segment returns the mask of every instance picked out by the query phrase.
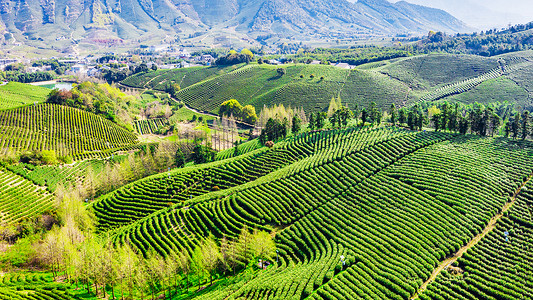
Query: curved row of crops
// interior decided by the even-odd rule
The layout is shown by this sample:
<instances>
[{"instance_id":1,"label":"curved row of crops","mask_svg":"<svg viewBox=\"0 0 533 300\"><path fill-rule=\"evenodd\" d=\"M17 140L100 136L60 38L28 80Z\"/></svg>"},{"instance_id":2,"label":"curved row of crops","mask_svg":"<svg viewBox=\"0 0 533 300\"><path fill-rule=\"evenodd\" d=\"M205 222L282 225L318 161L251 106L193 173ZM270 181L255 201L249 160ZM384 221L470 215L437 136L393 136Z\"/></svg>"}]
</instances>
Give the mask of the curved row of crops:
<instances>
[{"instance_id":1,"label":"curved row of crops","mask_svg":"<svg viewBox=\"0 0 533 300\"><path fill-rule=\"evenodd\" d=\"M142 120L134 121L134 127L136 131L140 134L155 134L157 130L164 126L168 125L168 119L159 118L157 119Z\"/></svg>"},{"instance_id":2,"label":"curved row of crops","mask_svg":"<svg viewBox=\"0 0 533 300\"><path fill-rule=\"evenodd\" d=\"M503 72L500 67L498 67L480 76L475 77L451 84L445 86L437 89L423 96L420 100L431 102L453 95L464 93L474 88L484 82L488 80L497 78L503 76Z\"/></svg>"},{"instance_id":3,"label":"curved row of crops","mask_svg":"<svg viewBox=\"0 0 533 300\"><path fill-rule=\"evenodd\" d=\"M494 58L488 58L472 55L431 54L412 57L413 58L402 59L396 62L377 69L381 72L408 85L414 90L427 90L454 82L466 80L470 78L480 76L499 66L498 60Z\"/></svg>"},{"instance_id":4,"label":"curved row of crops","mask_svg":"<svg viewBox=\"0 0 533 300\"><path fill-rule=\"evenodd\" d=\"M110 121L91 113L68 107L51 104L43 104L4 111L0 111L0 148L12 148L20 151L31 150L53 150L62 155L69 154L73 156L93 151L99 151L111 149L129 147L137 143L137 137L132 133L122 128Z\"/></svg>"},{"instance_id":5,"label":"curved row of crops","mask_svg":"<svg viewBox=\"0 0 533 300\"><path fill-rule=\"evenodd\" d=\"M172 84L179 84L182 89L210 78L230 72L242 66L243 65L234 65L236 66L193 67L172 69L168 70L159 70L136 74L125 79L121 83L127 86L138 88L147 88L155 90L166 91L167 87Z\"/></svg>"},{"instance_id":6,"label":"curved row of crops","mask_svg":"<svg viewBox=\"0 0 533 300\"><path fill-rule=\"evenodd\" d=\"M192 199L165 209L112 232L117 243L130 242L144 252L153 249L162 254L178 249L190 250L209 233L219 237L237 235L244 226L277 231L276 239L281 262L238 289L223 289L205 295L205 299L221 299L231 295L251 299L261 299L266 297L297 298L308 296L319 299L357 298L404 299L411 296L442 259L456 251L478 233L501 208L509 195L533 169L533 162L528 155L531 147L515 147L504 140L453 136L440 133L413 133L390 129L364 130L351 132L347 131L313 133L295 138L294 143L308 143L309 154L292 163L291 168L283 168L257 180ZM157 186L158 181L152 180L152 186L144 185L143 194L153 197L164 190ZM138 197L133 188L123 195L124 201ZM138 205L130 208L147 215ZM340 262L340 254L346 257L345 266Z\"/></svg>"},{"instance_id":7,"label":"curved row of crops","mask_svg":"<svg viewBox=\"0 0 533 300\"><path fill-rule=\"evenodd\" d=\"M186 200L206 194L212 191L224 190L250 182L291 164L291 172L296 172L300 169L316 162L316 159L309 160L310 156L327 160L336 159L342 155L356 151L364 145L369 145L407 133L401 130L388 128L384 129L354 128L339 132L335 130L301 135L285 143L281 143L272 149L263 148L242 156L202 166L176 170L169 173L157 175L124 187L112 193L101 198L94 206L95 212L99 219L100 229L112 228L127 224L163 208L177 204L181 205ZM340 142L345 147L342 152L336 151L335 144L339 134L343 137ZM300 161L298 165L293 164Z\"/></svg>"},{"instance_id":8,"label":"curved row of crops","mask_svg":"<svg viewBox=\"0 0 533 300\"><path fill-rule=\"evenodd\" d=\"M35 185L31 182L0 167L0 223L6 223L8 224L15 223L21 220L34 217L52 208L53 208L53 196L49 194L42 188Z\"/></svg>"},{"instance_id":9,"label":"curved row of crops","mask_svg":"<svg viewBox=\"0 0 533 300\"><path fill-rule=\"evenodd\" d=\"M239 145L238 148L238 153L239 155L248 153L262 147L257 138L253 140L249 141ZM235 156L235 148L228 148L230 149L223 150L217 153L216 158L218 160L222 160L230 158Z\"/></svg>"},{"instance_id":10,"label":"curved row of crops","mask_svg":"<svg viewBox=\"0 0 533 300\"><path fill-rule=\"evenodd\" d=\"M510 217L504 217L497 223L496 228L474 247L460 258L457 265L451 267L439 275L434 283L430 284L424 294L420 295L422 299L533 299L533 225L531 218L533 199L533 195L530 191L533 186L531 182L518 196L515 204L510 211Z\"/></svg>"}]
</instances>

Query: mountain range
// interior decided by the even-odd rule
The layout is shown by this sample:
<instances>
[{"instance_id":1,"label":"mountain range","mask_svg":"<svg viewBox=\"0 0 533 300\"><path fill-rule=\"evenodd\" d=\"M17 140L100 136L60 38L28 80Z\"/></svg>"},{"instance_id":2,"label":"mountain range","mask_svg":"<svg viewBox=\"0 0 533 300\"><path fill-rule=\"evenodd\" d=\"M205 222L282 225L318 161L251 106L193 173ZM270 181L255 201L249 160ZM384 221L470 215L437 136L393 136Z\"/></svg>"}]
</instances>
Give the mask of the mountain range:
<instances>
[{"instance_id":1,"label":"mountain range","mask_svg":"<svg viewBox=\"0 0 533 300\"><path fill-rule=\"evenodd\" d=\"M253 45L264 39L292 41L329 40L350 38L358 39L414 33L418 34L433 30L456 32L468 30L466 25L445 11L408 3L404 1L393 3L383 0L360 0L354 3L344 0L0 0L0 26L5 44L21 43L44 49L48 48L66 51L75 47L132 47L141 44L155 44L168 42L189 43L226 46L233 43L247 43Z\"/></svg>"},{"instance_id":2,"label":"mountain range","mask_svg":"<svg viewBox=\"0 0 533 300\"><path fill-rule=\"evenodd\" d=\"M410 3L428 6L444 10L456 17L462 20L469 25L474 27L478 30L490 29L504 27L510 24L523 24L533 21L533 6L529 0L508 0L504 1L498 0L405 0Z\"/></svg>"}]
</instances>

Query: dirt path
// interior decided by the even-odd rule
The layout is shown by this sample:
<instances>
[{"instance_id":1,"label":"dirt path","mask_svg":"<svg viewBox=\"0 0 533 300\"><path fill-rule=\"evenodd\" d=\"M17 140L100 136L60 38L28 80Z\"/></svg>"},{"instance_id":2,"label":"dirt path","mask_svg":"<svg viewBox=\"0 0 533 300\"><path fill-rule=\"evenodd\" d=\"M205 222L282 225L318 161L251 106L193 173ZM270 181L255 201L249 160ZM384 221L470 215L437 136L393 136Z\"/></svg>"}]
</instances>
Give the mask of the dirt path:
<instances>
[{"instance_id":1,"label":"dirt path","mask_svg":"<svg viewBox=\"0 0 533 300\"><path fill-rule=\"evenodd\" d=\"M516 200L517 196L524 186L533 178L533 174L528 177L528 178L515 192L510 202L507 202L500 213L493 217L483 231L472 239L464 246L457 251L453 256L448 258L440 263L434 270L431 275L429 279L422 284L417 293L410 298L413 300L418 299L420 294L424 292L429 284L435 280L438 275L442 270L446 269L464 254L468 250L473 247L484 237L494 229L498 220L500 220L504 213L508 211L512 207Z\"/></svg>"}]
</instances>

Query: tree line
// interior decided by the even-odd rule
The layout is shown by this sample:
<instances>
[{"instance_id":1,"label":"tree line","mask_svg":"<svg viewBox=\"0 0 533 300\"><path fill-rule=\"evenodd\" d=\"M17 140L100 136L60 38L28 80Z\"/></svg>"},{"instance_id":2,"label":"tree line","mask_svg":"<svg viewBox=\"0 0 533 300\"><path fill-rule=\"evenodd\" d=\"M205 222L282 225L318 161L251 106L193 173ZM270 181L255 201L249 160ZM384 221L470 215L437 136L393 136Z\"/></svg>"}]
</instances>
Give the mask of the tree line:
<instances>
[{"instance_id":1,"label":"tree line","mask_svg":"<svg viewBox=\"0 0 533 300\"><path fill-rule=\"evenodd\" d=\"M369 123L373 125L379 125L383 122L388 122L394 126L405 126L412 130L421 130L428 126L436 131L447 131L462 134L470 133L485 136L501 135L518 139L525 139L533 136L533 118L528 110L524 109L520 112L516 111L512 105L506 102L502 103L493 103L486 106L476 103L469 105L465 105L458 103L451 104L447 102L443 102L435 104L424 102L419 103L409 108L404 107L399 109L392 103L387 111L382 111L375 102L371 102L367 107L356 105L353 110L341 104L339 99L334 98L330 103L328 112L312 112L309 116L307 124L303 124L301 118L295 114L290 123L287 117L282 118L270 117L261 132L259 140L264 146L267 141L276 141L287 136L291 132L298 135L304 125L310 130L319 130L327 127L336 128L345 127L351 124L363 126Z\"/></svg>"},{"instance_id":2,"label":"tree line","mask_svg":"<svg viewBox=\"0 0 533 300\"><path fill-rule=\"evenodd\" d=\"M503 135L515 139L525 139L533 135L533 130L532 119L528 110L524 110L521 112L507 110L506 104L500 105L492 105L486 106L476 103L470 106L465 106L458 103L451 104L447 102L443 102L432 106L427 109L426 113L417 105L410 109L404 108L397 110L395 106L391 105L389 112L390 116L390 120L393 125L407 126L412 130L416 129L421 130L424 125L429 125L436 131L446 131L464 134L470 133L482 136L489 136L500 135L500 130L503 129Z\"/></svg>"},{"instance_id":3,"label":"tree line","mask_svg":"<svg viewBox=\"0 0 533 300\"><path fill-rule=\"evenodd\" d=\"M261 268L265 267L268 261L273 261L276 254L276 246L270 233L244 227L238 236L232 238L224 237L218 241L212 236L202 237L192 252L174 249L171 253L160 253L152 251L143 254L127 242L116 246L113 241L104 235L94 235L93 218L85 208L76 194L71 193L63 197L60 208L61 226L54 226L46 235L42 242L36 245L39 262L49 268L55 279L61 279L79 289L84 289L90 294L94 293L98 297L117 299L119 290L121 299L143 299L147 294L153 299L171 299L173 295L187 293L196 286L199 291L203 285L212 285L216 277L233 276L241 270L250 266Z\"/></svg>"}]
</instances>

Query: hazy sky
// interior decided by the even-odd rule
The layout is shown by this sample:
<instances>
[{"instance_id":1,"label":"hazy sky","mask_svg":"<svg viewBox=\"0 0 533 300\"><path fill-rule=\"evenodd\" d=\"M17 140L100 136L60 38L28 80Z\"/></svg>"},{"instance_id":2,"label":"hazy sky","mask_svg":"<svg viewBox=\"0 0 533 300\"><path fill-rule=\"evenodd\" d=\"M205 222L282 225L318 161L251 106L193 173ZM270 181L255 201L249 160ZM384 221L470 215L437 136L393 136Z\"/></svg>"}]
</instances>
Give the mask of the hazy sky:
<instances>
[{"instance_id":1,"label":"hazy sky","mask_svg":"<svg viewBox=\"0 0 533 300\"><path fill-rule=\"evenodd\" d=\"M514 24L525 23L533 21L533 0L405 0L408 2L442 9L447 11L471 26L480 27L490 27L506 25L510 23ZM396 2L400 0L388 0L392 2Z\"/></svg>"},{"instance_id":2,"label":"hazy sky","mask_svg":"<svg viewBox=\"0 0 533 300\"><path fill-rule=\"evenodd\" d=\"M448 12L476 29L484 29L505 26L509 24L521 24L533 21L533 0L404 0L411 3L442 9ZM391 2L397 2L401 0L387 0ZM357 2L357 0L347 0L351 2Z\"/></svg>"}]
</instances>

